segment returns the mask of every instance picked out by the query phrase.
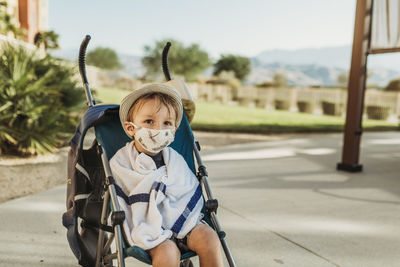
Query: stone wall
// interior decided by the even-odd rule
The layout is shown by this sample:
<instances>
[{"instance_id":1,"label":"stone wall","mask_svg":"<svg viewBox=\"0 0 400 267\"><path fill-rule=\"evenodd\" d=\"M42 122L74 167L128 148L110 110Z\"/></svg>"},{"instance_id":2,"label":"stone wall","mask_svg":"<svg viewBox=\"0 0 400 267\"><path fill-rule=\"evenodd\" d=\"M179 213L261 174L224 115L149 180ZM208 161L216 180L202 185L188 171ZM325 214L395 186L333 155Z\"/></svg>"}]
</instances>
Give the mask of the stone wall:
<instances>
[{"instance_id":1,"label":"stone wall","mask_svg":"<svg viewBox=\"0 0 400 267\"><path fill-rule=\"evenodd\" d=\"M270 110L286 110L296 112L303 112L317 115L326 114L324 115L344 116L346 112L347 96L347 91L343 89L321 88L259 88L252 86L244 86L238 89L234 89L223 85L189 84L195 100L239 105L243 106L263 108ZM397 121L400 116L400 93L394 92L386 92L372 89L368 89L365 94L364 113L365 118ZM377 112L381 114L373 114Z\"/></svg>"}]
</instances>

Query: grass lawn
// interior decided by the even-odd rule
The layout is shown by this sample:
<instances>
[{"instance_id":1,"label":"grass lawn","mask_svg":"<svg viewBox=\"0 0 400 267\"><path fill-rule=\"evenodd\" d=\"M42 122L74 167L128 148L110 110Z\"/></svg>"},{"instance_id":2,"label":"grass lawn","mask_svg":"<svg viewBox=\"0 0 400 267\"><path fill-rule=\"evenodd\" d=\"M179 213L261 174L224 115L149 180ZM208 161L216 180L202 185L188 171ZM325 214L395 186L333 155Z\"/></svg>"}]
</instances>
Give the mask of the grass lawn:
<instances>
[{"instance_id":1,"label":"grass lawn","mask_svg":"<svg viewBox=\"0 0 400 267\"><path fill-rule=\"evenodd\" d=\"M197 103L196 108L196 114L192 123L192 128L196 130L215 131L229 131L253 133L314 132L335 132L343 130L345 119L340 117L332 116L320 116L308 114L285 111L269 111L262 109L251 108L235 106L224 105L212 103ZM384 121L368 120L364 120L363 123L364 130L399 130L398 124L388 123Z\"/></svg>"},{"instance_id":2,"label":"grass lawn","mask_svg":"<svg viewBox=\"0 0 400 267\"><path fill-rule=\"evenodd\" d=\"M121 100L128 94L131 92L127 90L126 90L102 87L101 87L99 88L92 89L94 97L94 99L99 100L104 103L111 104L120 104Z\"/></svg>"},{"instance_id":3,"label":"grass lawn","mask_svg":"<svg viewBox=\"0 0 400 267\"><path fill-rule=\"evenodd\" d=\"M191 125L193 130L234 132L267 134L274 133L316 132L337 132L343 130L345 118L333 116L318 116L309 114L284 111L269 111L264 109L260 109L226 105L213 103L198 102L196 105L196 113L193 121ZM123 97L130 91L107 88L98 88L95 98L100 100L104 103L119 104ZM370 120L363 120L363 127L365 131L399 130L398 124L384 121Z\"/></svg>"}]
</instances>

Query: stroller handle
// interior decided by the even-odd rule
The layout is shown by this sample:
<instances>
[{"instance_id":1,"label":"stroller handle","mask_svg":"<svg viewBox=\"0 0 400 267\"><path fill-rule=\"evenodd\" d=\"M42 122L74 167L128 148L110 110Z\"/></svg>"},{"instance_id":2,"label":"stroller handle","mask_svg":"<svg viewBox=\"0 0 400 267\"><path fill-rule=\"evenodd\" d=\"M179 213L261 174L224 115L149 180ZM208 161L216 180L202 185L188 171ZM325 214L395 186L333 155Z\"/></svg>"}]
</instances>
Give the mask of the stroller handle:
<instances>
[{"instance_id":1,"label":"stroller handle","mask_svg":"<svg viewBox=\"0 0 400 267\"><path fill-rule=\"evenodd\" d=\"M88 106L94 106L94 103L93 98L91 92L86 74L85 58L86 54L86 50L89 42L91 38L90 35L86 35L81 44L79 52L79 59L78 57L79 65L79 69L80 73L84 86L87 103Z\"/></svg>"},{"instance_id":2,"label":"stroller handle","mask_svg":"<svg viewBox=\"0 0 400 267\"><path fill-rule=\"evenodd\" d=\"M171 80L171 78L168 67L168 56L169 48L171 47L171 43L169 42L168 41L164 48L162 54L162 67L164 75L166 80L169 81Z\"/></svg>"},{"instance_id":3,"label":"stroller handle","mask_svg":"<svg viewBox=\"0 0 400 267\"><path fill-rule=\"evenodd\" d=\"M89 42L91 38L90 35L86 35L84 39L81 44L79 52L79 69L81 76L82 79L84 83L88 83L87 77L86 74L85 62L86 50Z\"/></svg>"}]
</instances>

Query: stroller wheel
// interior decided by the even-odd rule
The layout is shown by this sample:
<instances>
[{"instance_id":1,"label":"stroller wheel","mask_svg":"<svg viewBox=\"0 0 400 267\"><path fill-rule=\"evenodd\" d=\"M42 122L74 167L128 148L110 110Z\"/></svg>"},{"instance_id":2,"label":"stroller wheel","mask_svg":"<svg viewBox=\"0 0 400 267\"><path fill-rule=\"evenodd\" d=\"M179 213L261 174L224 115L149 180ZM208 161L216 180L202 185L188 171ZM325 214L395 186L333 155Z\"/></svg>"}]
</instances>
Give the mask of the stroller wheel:
<instances>
[{"instance_id":1,"label":"stroller wheel","mask_svg":"<svg viewBox=\"0 0 400 267\"><path fill-rule=\"evenodd\" d=\"M180 264L180 267L194 267L194 266L191 260L189 259L185 259L187 260L183 260Z\"/></svg>"}]
</instances>

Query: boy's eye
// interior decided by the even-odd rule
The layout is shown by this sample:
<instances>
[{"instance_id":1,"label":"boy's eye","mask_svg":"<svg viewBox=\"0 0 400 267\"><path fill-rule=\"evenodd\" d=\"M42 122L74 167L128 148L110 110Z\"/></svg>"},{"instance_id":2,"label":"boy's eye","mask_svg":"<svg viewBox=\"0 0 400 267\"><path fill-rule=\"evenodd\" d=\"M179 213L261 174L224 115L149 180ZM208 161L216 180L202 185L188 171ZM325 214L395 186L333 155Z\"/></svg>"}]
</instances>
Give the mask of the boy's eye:
<instances>
[{"instance_id":1,"label":"boy's eye","mask_svg":"<svg viewBox=\"0 0 400 267\"><path fill-rule=\"evenodd\" d=\"M172 122L168 121L165 121L164 124L168 126L172 126Z\"/></svg>"},{"instance_id":2,"label":"boy's eye","mask_svg":"<svg viewBox=\"0 0 400 267\"><path fill-rule=\"evenodd\" d=\"M144 121L146 124L152 124L153 120L149 119L148 119Z\"/></svg>"}]
</instances>

